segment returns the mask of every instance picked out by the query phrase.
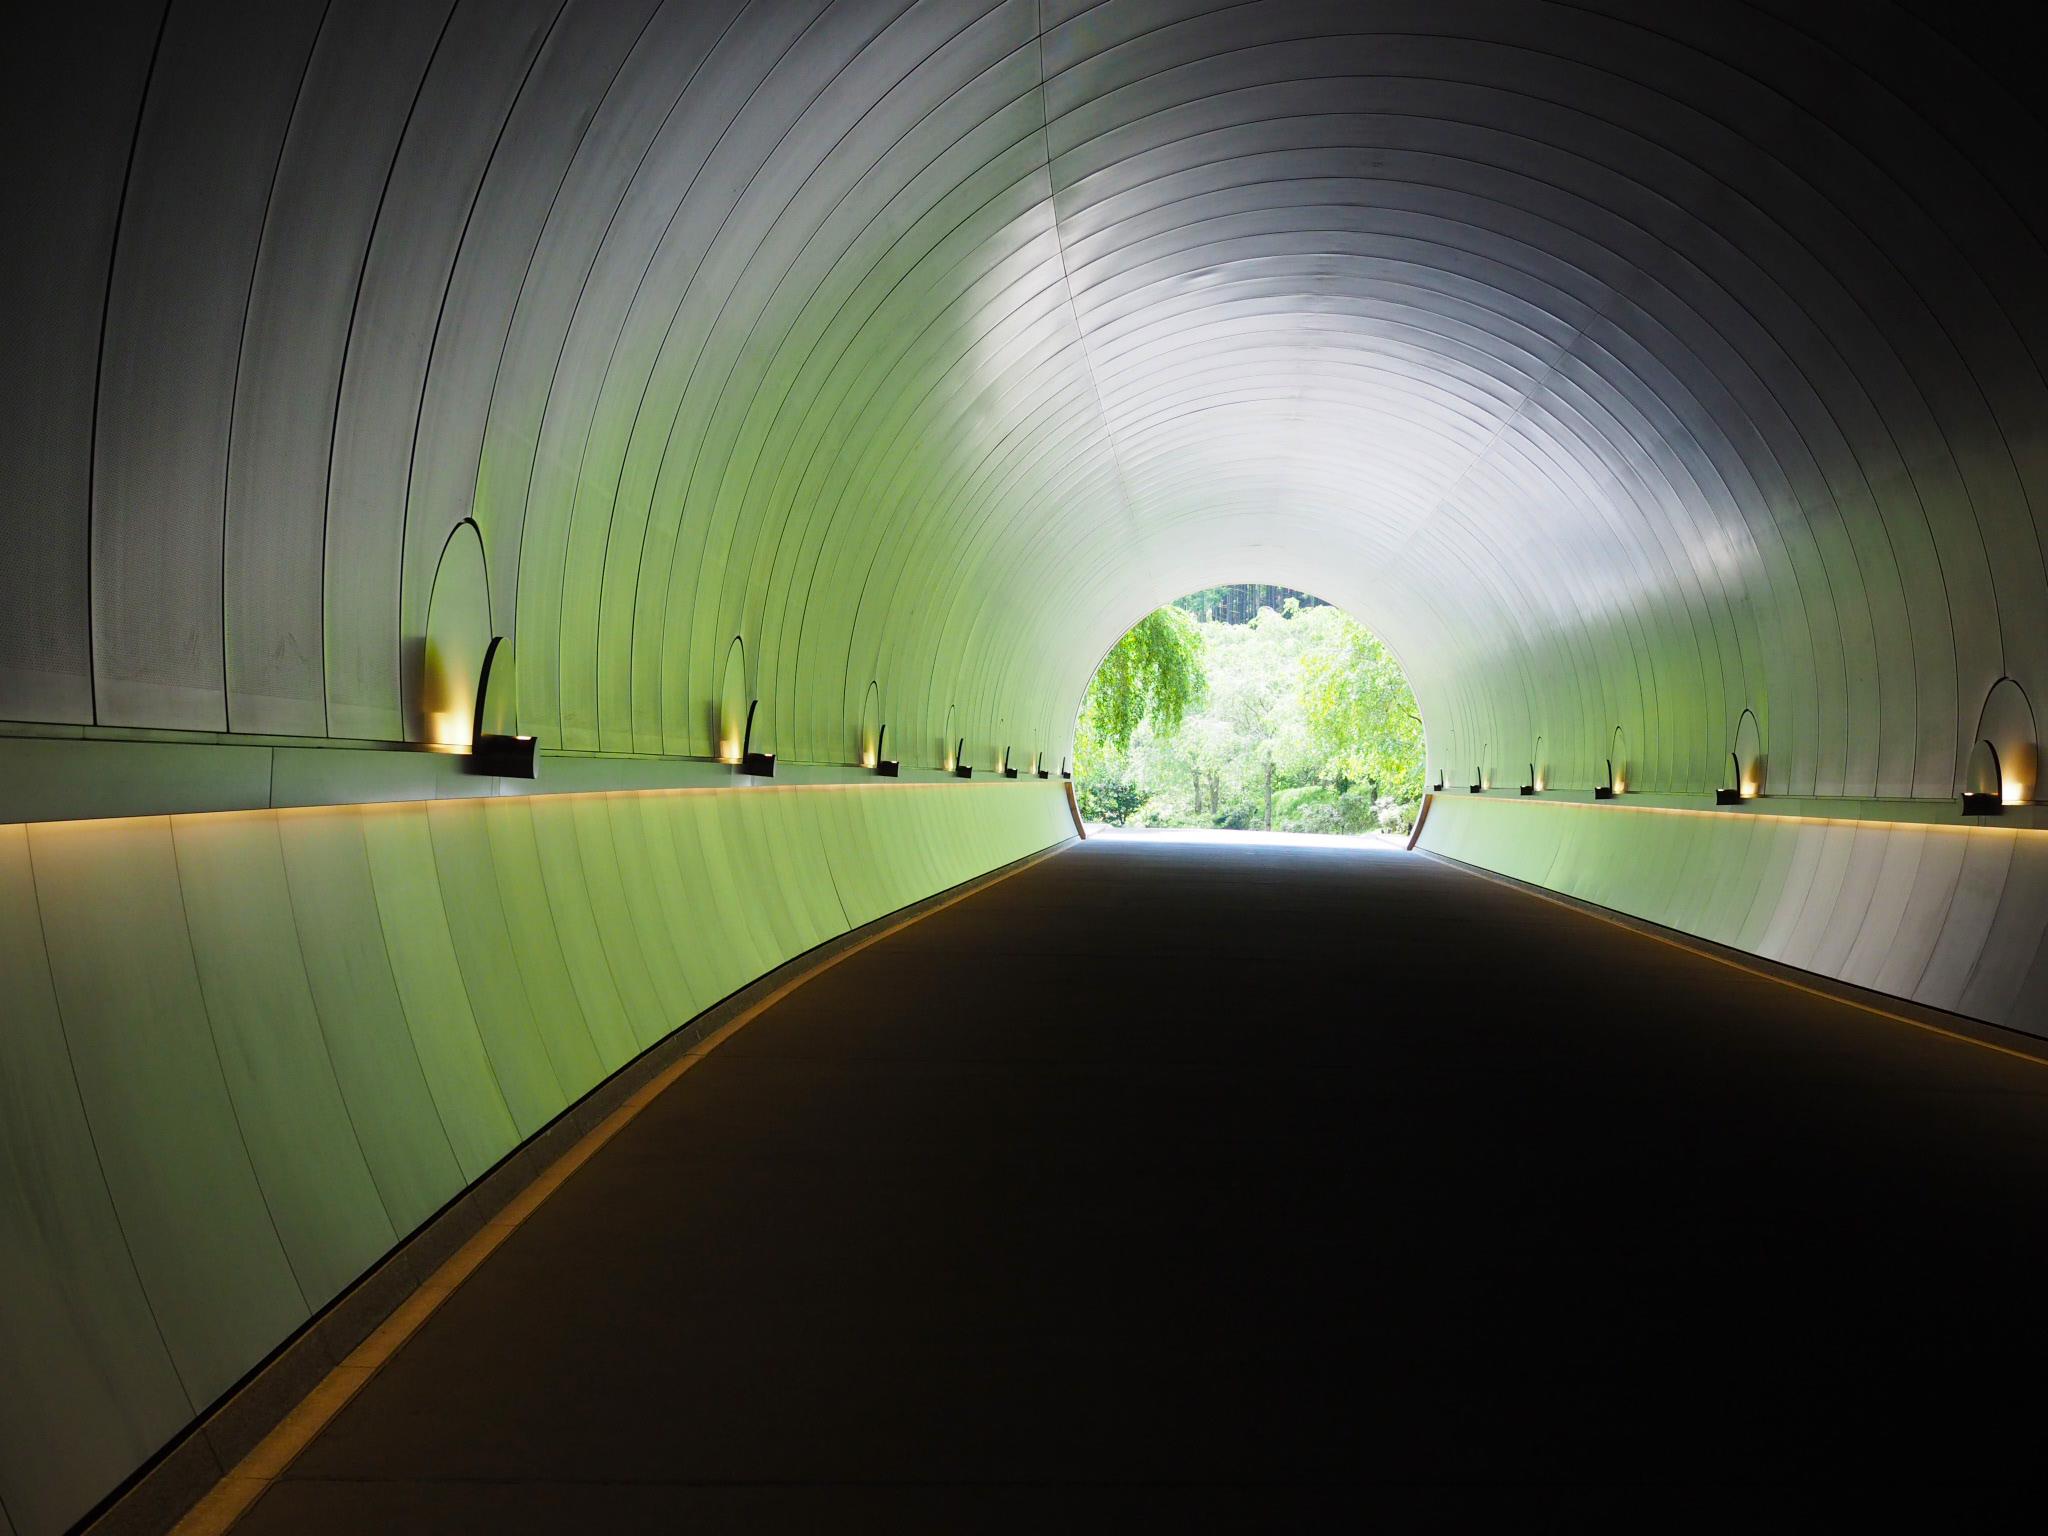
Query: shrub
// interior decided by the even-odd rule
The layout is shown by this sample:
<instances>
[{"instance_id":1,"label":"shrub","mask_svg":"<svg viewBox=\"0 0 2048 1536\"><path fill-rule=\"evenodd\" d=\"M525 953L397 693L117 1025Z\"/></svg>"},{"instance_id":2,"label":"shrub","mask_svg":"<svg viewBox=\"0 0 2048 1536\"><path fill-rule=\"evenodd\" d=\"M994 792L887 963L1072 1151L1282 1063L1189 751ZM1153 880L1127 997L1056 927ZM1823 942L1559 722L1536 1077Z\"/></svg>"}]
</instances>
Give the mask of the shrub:
<instances>
[{"instance_id":1,"label":"shrub","mask_svg":"<svg viewBox=\"0 0 2048 1536\"><path fill-rule=\"evenodd\" d=\"M1147 796L1131 780L1121 774L1110 772L1081 782L1077 787L1077 800L1084 820L1100 822L1121 828L1146 804Z\"/></svg>"},{"instance_id":2,"label":"shrub","mask_svg":"<svg viewBox=\"0 0 2048 1536\"><path fill-rule=\"evenodd\" d=\"M1288 820L1285 830L1304 833L1341 834L1352 830L1347 821L1344 807L1332 796L1305 804Z\"/></svg>"}]
</instances>

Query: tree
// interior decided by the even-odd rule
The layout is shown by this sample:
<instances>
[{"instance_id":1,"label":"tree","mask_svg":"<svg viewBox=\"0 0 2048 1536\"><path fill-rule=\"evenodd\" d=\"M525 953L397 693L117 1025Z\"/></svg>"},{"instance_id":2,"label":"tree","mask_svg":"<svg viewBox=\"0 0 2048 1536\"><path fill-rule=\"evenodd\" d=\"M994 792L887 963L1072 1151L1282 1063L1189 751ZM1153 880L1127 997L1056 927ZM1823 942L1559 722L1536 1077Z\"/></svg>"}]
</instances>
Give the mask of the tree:
<instances>
[{"instance_id":1,"label":"tree","mask_svg":"<svg viewBox=\"0 0 2048 1536\"><path fill-rule=\"evenodd\" d=\"M1342 614L1327 645L1303 657L1303 705L1308 729L1330 763L1350 779L1365 782L1376 801L1387 798L1408 806L1421 799L1424 774L1422 726L1409 686L1396 661L1374 635Z\"/></svg>"},{"instance_id":2,"label":"tree","mask_svg":"<svg viewBox=\"0 0 2048 1536\"><path fill-rule=\"evenodd\" d=\"M1101 822L1121 828L1147 802L1145 793L1128 778L1113 771L1095 774L1078 785L1077 800L1084 820Z\"/></svg>"},{"instance_id":3,"label":"tree","mask_svg":"<svg viewBox=\"0 0 2048 1536\"><path fill-rule=\"evenodd\" d=\"M1091 683L1082 712L1083 734L1098 748L1120 756L1128 752L1138 725L1149 720L1157 734L1170 738L1179 728L1189 710L1200 702L1206 686L1203 635L1187 614L1176 608L1162 608L1149 615L1127 632L1104 660Z\"/></svg>"}]
</instances>

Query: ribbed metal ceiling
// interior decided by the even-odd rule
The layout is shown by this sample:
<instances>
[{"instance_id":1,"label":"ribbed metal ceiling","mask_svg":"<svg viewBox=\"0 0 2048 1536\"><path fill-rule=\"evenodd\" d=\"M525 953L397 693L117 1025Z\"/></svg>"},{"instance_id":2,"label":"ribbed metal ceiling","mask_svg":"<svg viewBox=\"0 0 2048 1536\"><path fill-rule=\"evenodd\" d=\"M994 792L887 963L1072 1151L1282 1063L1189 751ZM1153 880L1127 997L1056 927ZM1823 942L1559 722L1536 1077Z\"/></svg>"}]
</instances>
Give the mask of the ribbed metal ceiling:
<instances>
[{"instance_id":1,"label":"ribbed metal ceiling","mask_svg":"<svg viewBox=\"0 0 2048 1536\"><path fill-rule=\"evenodd\" d=\"M1890 6L1196 3L532 0L94 6L17 55L7 106L19 211L7 252L0 717L109 726L400 737L437 560L460 519L481 528L497 627L517 640L521 725L557 748L705 754L730 638L743 636L773 747L790 759L848 760L870 681L906 757L936 762L949 711L973 743L1062 750L1085 677L1122 626L1181 589L1243 578L1311 587L1380 629L1412 671L1440 765L1522 764L1542 738L1552 784L1593 781L1619 727L1643 786L1715 783L1745 707L1760 717L1773 790L1849 795L1950 795L1995 679L2048 689L2039 121L1937 24Z\"/></svg>"}]
</instances>

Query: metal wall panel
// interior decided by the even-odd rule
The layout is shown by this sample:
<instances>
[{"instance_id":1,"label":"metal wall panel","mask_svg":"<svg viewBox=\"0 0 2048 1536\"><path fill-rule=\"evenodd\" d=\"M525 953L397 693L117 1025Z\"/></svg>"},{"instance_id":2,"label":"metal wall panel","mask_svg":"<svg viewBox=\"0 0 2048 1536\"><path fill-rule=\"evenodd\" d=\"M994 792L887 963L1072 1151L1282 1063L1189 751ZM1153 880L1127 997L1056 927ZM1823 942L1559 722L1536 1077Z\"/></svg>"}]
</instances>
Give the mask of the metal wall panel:
<instances>
[{"instance_id":1,"label":"metal wall panel","mask_svg":"<svg viewBox=\"0 0 2048 1536\"><path fill-rule=\"evenodd\" d=\"M425 810L450 943L460 972L462 988L500 1090L522 1140L543 1126L569 1102L568 1091L555 1071L531 1006L499 893L499 879L481 804L452 801L430 804Z\"/></svg>"},{"instance_id":2,"label":"metal wall panel","mask_svg":"<svg viewBox=\"0 0 2048 1536\"><path fill-rule=\"evenodd\" d=\"M83 1108L55 995L25 828L0 826L0 974L7 978L7 1007L0 1033L0 1298L0 1372L13 1387L0 1394L0 1495L20 1531L59 1531L177 1430L193 1410L163 1342L119 1223Z\"/></svg>"},{"instance_id":3,"label":"metal wall panel","mask_svg":"<svg viewBox=\"0 0 2048 1536\"><path fill-rule=\"evenodd\" d=\"M634 995L621 977L611 951L619 942L618 936L602 933L596 904L585 876L570 806L557 802L534 802L528 807L540 864L541 884L557 939L603 1072L609 1074L640 1050L641 1031L634 1027Z\"/></svg>"},{"instance_id":4,"label":"metal wall panel","mask_svg":"<svg viewBox=\"0 0 2048 1536\"><path fill-rule=\"evenodd\" d=\"M395 155L453 0L357 0L329 7L313 50L276 171L253 271L235 386L227 475L222 578L228 727L238 731L322 736L327 730L321 620L327 492L338 389L369 245Z\"/></svg>"},{"instance_id":5,"label":"metal wall panel","mask_svg":"<svg viewBox=\"0 0 2048 1536\"><path fill-rule=\"evenodd\" d=\"M33 825L28 836L52 979L81 1098L110 1196L164 1343L193 1406L209 1403L310 1314L240 1133L188 938L169 818Z\"/></svg>"},{"instance_id":6,"label":"metal wall panel","mask_svg":"<svg viewBox=\"0 0 2048 1536\"><path fill-rule=\"evenodd\" d=\"M399 590L409 474L439 315L492 149L560 10L560 0L459 4L419 90L385 186L356 295L333 423L325 531L323 609L328 729L337 736L403 739L401 682L405 641L400 634Z\"/></svg>"},{"instance_id":7,"label":"metal wall panel","mask_svg":"<svg viewBox=\"0 0 2048 1536\"><path fill-rule=\"evenodd\" d=\"M89 361L99 353L112 258L129 159L166 8L165 0L128 0L90 7L73 7L28 26L19 19L0 74L0 131L14 150L8 166L8 215L13 235L0 243L0 292L21 297L9 306L6 347L0 349L0 419L9 423L6 451L0 454L0 631L0 719L92 722L89 550L93 416L98 379Z\"/></svg>"},{"instance_id":8,"label":"metal wall panel","mask_svg":"<svg viewBox=\"0 0 2048 1536\"><path fill-rule=\"evenodd\" d=\"M541 379L504 376L501 366L513 309L527 278L542 228L565 185L565 173L615 83L621 64L642 33L656 0L586 0L566 7L524 80L495 144L466 222L496 232L492 241L461 240L433 322L430 355L423 365L416 421L409 426L410 466L404 485L403 566L400 581L399 634L421 633L439 553L452 528L478 508L482 433L498 388L534 390ZM516 542L500 541L496 527L480 523L490 564L516 560ZM508 602L500 633L513 628ZM403 690L416 686L410 674L400 673Z\"/></svg>"},{"instance_id":9,"label":"metal wall panel","mask_svg":"<svg viewBox=\"0 0 2048 1536\"><path fill-rule=\"evenodd\" d=\"M20 1532L62 1531L324 1304L514 1146L638 1051L785 958L850 926L837 892L868 864L898 905L1063 839L1071 828L1056 784L699 790L491 799L0 826L0 952L10 1003L0 1027L0 1300L0 1496ZM888 836L840 842L816 836L812 817L882 802ZM918 825L953 849L939 865L911 854ZM697 851L715 846L744 856L716 865Z\"/></svg>"},{"instance_id":10,"label":"metal wall panel","mask_svg":"<svg viewBox=\"0 0 2048 1536\"><path fill-rule=\"evenodd\" d=\"M341 1096L303 960L275 817L260 812L172 818L178 881L203 998L239 1133L300 1290L314 1309L328 1301L394 1243L397 1234L378 1194Z\"/></svg>"},{"instance_id":11,"label":"metal wall panel","mask_svg":"<svg viewBox=\"0 0 2048 1536\"><path fill-rule=\"evenodd\" d=\"M522 1138L508 1095L493 1074L483 1035L473 1014L449 929L445 896L439 882L424 805L370 806L359 811L386 952L419 1062L466 1184L481 1176ZM523 1096L519 1101L534 1129L545 1120L538 1104Z\"/></svg>"},{"instance_id":12,"label":"metal wall panel","mask_svg":"<svg viewBox=\"0 0 2048 1536\"><path fill-rule=\"evenodd\" d=\"M280 150L324 6L319 0L224 0L174 6L165 25L133 152L107 295L92 457L92 607L95 698L99 723L212 730L226 729L221 572L229 429L252 270Z\"/></svg>"},{"instance_id":13,"label":"metal wall panel","mask_svg":"<svg viewBox=\"0 0 2048 1536\"><path fill-rule=\"evenodd\" d=\"M1536 803L1454 794L1433 797L1419 845L1437 853L1823 974L2048 1037L2048 830L1815 819L1734 812L1615 809L1579 802ZM1712 892L1706 901L1687 900L1687 892Z\"/></svg>"},{"instance_id":14,"label":"metal wall panel","mask_svg":"<svg viewBox=\"0 0 2048 1536\"><path fill-rule=\"evenodd\" d=\"M693 998L681 957L689 938L671 928L656 887L654 869L636 808L628 796L608 795L591 801L585 823L593 835L608 838L622 898L662 1014L654 1027L664 1035L712 1000ZM712 887L711 892L730 901L739 894ZM771 912L764 919L772 923L775 919Z\"/></svg>"},{"instance_id":15,"label":"metal wall panel","mask_svg":"<svg viewBox=\"0 0 2048 1536\"><path fill-rule=\"evenodd\" d=\"M462 1188L465 1178L439 1114L407 1022L384 936L361 817L312 810L277 814L300 950L319 1012L341 1095L394 1231L409 1233Z\"/></svg>"},{"instance_id":16,"label":"metal wall panel","mask_svg":"<svg viewBox=\"0 0 2048 1536\"><path fill-rule=\"evenodd\" d=\"M522 986L559 1088L571 1102L590 1090L609 1071L601 1061L556 930L554 908L548 897L528 799L486 800L483 812L509 942Z\"/></svg>"},{"instance_id":17,"label":"metal wall panel","mask_svg":"<svg viewBox=\"0 0 2048 1536\"><path fill-rule=\"evenodd\" d=\"M667 1008L645 950L621 874L604 796L575 796L566 804L536 805L536 824L558 818L583 872L584 886L609 969L624 1004L635 1053L663 1037L672 1027ZM714 885L706 890L713 901L728 893Z\"/></svg>"},{"instance_id":18,"label":"metal wall panel","mask_svg":"<svg viewBox=\"0 0 2048 1536\"><path fill-rule=\"evenodd\" d=\"M693 1011L734 990L744 968L723 964L724 934L738 916L738 908L692 900L692 893L715 889L697 856L698 841L694 833L682 837L683 825L691 820L673 798L630 797L612 805L617 826L645 853L645 874L664 935L680 976L680 994L671 1004Z\"/></svg>"}]
</instances>

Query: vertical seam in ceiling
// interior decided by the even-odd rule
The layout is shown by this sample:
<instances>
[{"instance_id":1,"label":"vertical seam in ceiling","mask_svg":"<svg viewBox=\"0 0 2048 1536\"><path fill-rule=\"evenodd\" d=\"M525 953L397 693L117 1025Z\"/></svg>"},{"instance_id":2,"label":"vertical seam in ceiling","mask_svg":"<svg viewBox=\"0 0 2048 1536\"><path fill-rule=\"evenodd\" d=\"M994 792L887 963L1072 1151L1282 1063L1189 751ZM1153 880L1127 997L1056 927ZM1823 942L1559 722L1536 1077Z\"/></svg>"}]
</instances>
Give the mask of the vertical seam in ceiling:
<instances>
[{"instance_id":1,"label":"vertical seam in ceiling","mask_svg":"<svg viewBox=\"0 0 2048 1536\"><path fill-rule=\"evenodd\" d=\"M1060 274L1060 285L1080 345L1087 377L1112 461L1125 518L1135 532L1138 524L1113 425L1109 419L1084 325L1080 320L1069 277L1057 199L1057 186L1052 172L1049 136L1049 108L1043 50L1043 0L1034 0L1034 47L1037 65L1038 93L1041 109L1041 133L1042 161L1047 177L1048 201Z\"/></svg>"},{"instance_id":2,"label":"vertical seam in ceiling","mask_svg":"<svg viewBox=\"0 0 2048 1536\"><path fill-rule=\"evenodd\" d=\"M234 731L233 699L235 691L231 675L228 576L231 536L230 526L237 406L242 390L242 373L250 348L250 320L255 308L259 270L276 206L279 181L306 98L307 87L332 13L332 0L327 0L308 46L292 106L278 144L264 198L263 213L250 257L229 395L225 440L221 460L221 530L219 564L219 645L222 678L221 717L224 731ZM323 678L323 725L325 720Z\"/></svg>"},{"instance_id":3,"label":"vertical seam in ceiling","mask_svg":"<svg viewBox=\"0 0 2048 1536\"><path fill-rule=\"evenodd\" d=\"M106 360L108 321L112 308L120 252L121 230L130 195L148 107L150 91L161 55L171 8L167 0L158 23L141 91L107 249L107 269L100 314L99 339L94 361L93 400L86 462L85 624L88 695L91 723L98 726L96 637L95 631L93 526L95 522L100 411Z\"/></svg>"},{"instance_id":4,"label":"vertical seam in ceiling","mask_svg":"<svg viewBox=\"0 0 2048 1536\"><path fill-rule=\"evenodd\" d=\"M535 44L484 159L450 255L420 371L417 399L413 402L413 424L407 447L404 488L399 508L397 555L400 573L394 598L396 632L404 634L404 615L406 550L412 536L414 482L419 462L419 445L432 385L432 374L450 298L461 278L471 226L490 186L501 146L526 97L528 87L550 50L569 2L562 0ZM409 734L418 706L417 683L409 688L411 677L401 648L395 675L400 731ZM488 551L484 549L487 628L490 585Z\"/></svg>"},{"instance_id":5,"label":"vertical seam in ceiling","mask_svg":"<svg viewBox=\"0 0 2048 1536\"><path fill-rule=\"evenodd\" d=\"M318 615L321 668L322 735L332 735L333 681L327 630L327 559L331 548L335 469L347 369L355 345L356 329L379 228L397 170L406 153L413 124L453 25L457 7L451 3L423 66L390 153L355 273L347 326L344 331L334 390L334 402L327 430L327 458L321 496L321 546L322 574Z\"/></svg>"}]
</instances>

